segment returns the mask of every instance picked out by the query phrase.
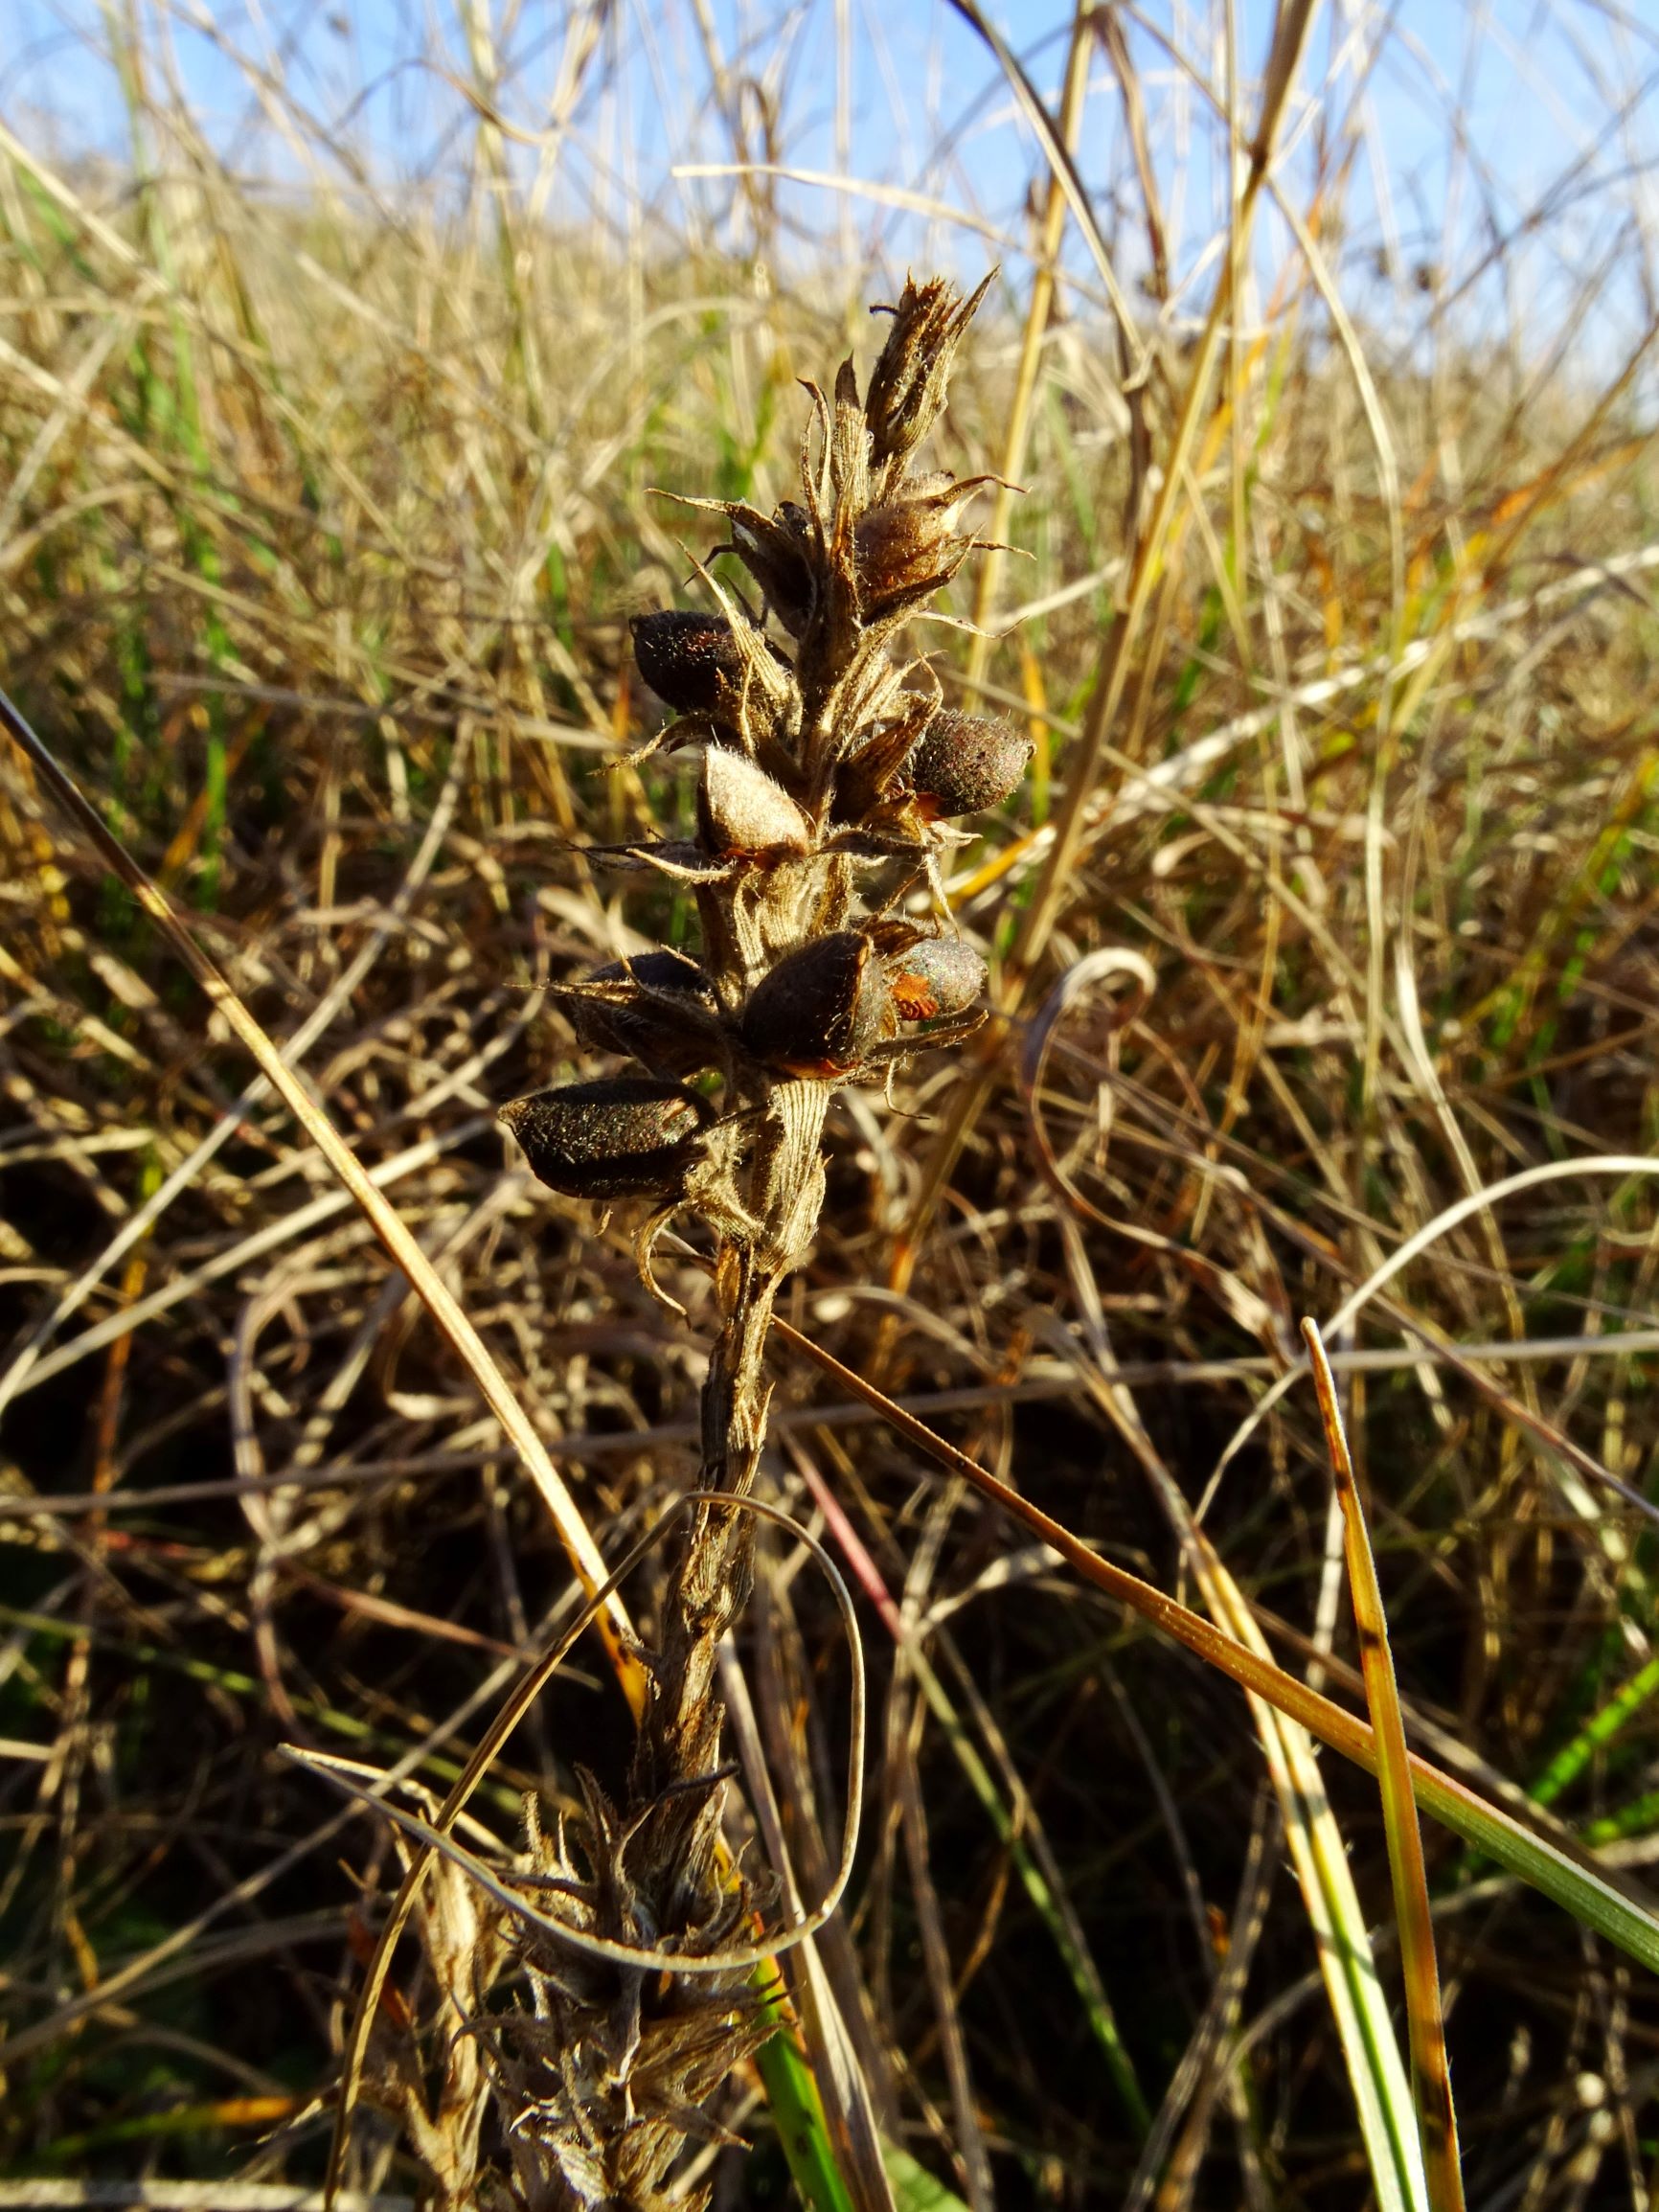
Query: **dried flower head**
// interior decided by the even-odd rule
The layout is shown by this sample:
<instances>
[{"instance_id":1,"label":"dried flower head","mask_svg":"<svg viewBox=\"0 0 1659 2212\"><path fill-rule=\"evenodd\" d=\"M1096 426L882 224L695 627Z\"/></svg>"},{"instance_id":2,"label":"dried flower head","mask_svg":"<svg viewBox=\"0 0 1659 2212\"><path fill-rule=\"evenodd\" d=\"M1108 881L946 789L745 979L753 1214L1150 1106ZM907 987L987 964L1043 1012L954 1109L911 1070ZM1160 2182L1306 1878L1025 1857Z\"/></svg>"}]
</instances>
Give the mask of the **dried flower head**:
<instances>
[{"instance_id":1,"label":"dried flower head","mask_svg":"<svg viewBox=\"0 0 1659 2212\"><path fill-rule=\"evenodd\" d=\"M645 1073L557 1086L501 1110L540 1179L571 1197L649 1201L638 1246L646 1282L655 1226L677 1207L698 1214L715 1247L719 1323L702 1395L702 1491L745 1494L754 1482L765 1429L764 1342L777 1289L811 1248L825 1192L821 1132L836 1085L887 1072L909 1052L948 1047L980 1022L986 966L944 911L936 858L959 835L949 818L1006 801L1030 760L1030 742L1009 723L949 711L890 651L898 628L954 576L976 543L961 525L977 482L911 471L915 454L944 404L952 359L978 301L937 280L905 285L864 396L851 361L811 400L798 495L765 513L740 500L688 503L718 517L762 604L753 617L702 568L716 611L661 610L632 624L639 674L676 716L657 742L700 741L694 840L648 839L608 851L612 862L654 868L694 900L701 935L695 957L664 948L604 966L558 989L581 1042L633 1059ZM517 1950L531 2006L479 2019L513 2166L511 2201L549 2205L666 2205L680 2145L716 2132L699 2109L755 2043L757 2018L739 1972L645 1973L563 1946L542 1927ZM548 1841L533 1819L527 1881L580 1932L714 1959L755 1906L754 1886L720 1857L723 1717L715 1654L751 1585L752 1517L708 1498L693 1516L666 1595L625 1801L583 1779L584 1815ZM908 886L930 884L939 910L924 920L887 911Z\"/></svg>"}]
</instances>

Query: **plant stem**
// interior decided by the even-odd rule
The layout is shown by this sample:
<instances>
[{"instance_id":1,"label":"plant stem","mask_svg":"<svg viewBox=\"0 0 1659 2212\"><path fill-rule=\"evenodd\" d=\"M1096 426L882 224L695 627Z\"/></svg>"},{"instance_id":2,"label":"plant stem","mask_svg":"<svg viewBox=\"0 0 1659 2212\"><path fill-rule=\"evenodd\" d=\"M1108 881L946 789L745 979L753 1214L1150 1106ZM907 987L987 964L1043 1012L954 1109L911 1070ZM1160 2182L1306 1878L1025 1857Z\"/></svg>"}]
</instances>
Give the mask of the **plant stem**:
<instances>
[{"instance_id":1,"label":"plant stem","mask_svg":"<svg viewBox=\"0 0 1659 2212\"><path fill-rule=\"evenodd\" d=\"M715 1686L718 1644L749 1597L756 1526L753 1516L712 1502L697 1509L687 1527L666 1599L654 1695L640 1734L632 1779L635 1804L653 1802L653 1844L678 1884L699 1891L710 1877L719 1819L719 1793L705 1786L718 1770L725 1710ZM715 1277L723 1315L701 1397L700 1489L746 1495L752 1491L764 1440L771 1387L764 1376L764 1347L778 1289L815 1235L824 1188L819 1145L829 1092L822 1083L776 1083L768 1095L749 1180L755 1232L723 1238Z\"/></svg>"},{"instance_id":2,"label":"plant stem","mask_svg":"<svg viewBox=\"0 0 1659 2212\"><path fill-rule=\"evenodd\" d=\"M655 1694L639 1739L632 1791L636 1803L658 1799L661 1822L656 1840L684 1880L699 1887L709 1866L718 1813L717 1800L686 1786L713 1775L718 1766L725 1711L715 1688L717 1646L746 1602L751 1585L754 1522L750 1516L710 1503L699 1508L688 1524L666 1599ZM761 1357L779 1276L761 1272L748 1249L722 1254L719 1277L726 1310L701 1398L702 1453L698 1488L749 1494L759 1465L770 1391L762 1377Z\"/></svg>"}]
</instances>

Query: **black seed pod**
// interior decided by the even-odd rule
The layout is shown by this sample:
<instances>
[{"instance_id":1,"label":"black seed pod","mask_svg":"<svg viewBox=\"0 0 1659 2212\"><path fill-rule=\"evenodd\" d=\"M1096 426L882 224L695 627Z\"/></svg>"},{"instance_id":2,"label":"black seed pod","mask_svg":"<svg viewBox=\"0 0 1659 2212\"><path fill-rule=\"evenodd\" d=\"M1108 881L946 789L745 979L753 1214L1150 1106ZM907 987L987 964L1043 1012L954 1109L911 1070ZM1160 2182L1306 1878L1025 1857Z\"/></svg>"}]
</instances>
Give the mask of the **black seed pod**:
<instances>
[{"instance_id":1,"label":"black seed pod","mask_svg":"<svg viewBox=\"0 0 1659 2212\"><path fill-rule=\"evenodd\" d=\"M507 1104L496 1116L515 1136L536 1176L554 1190L572 1197L603 1199L669 1193L676 1186L694 1155L696 1137L712 1117L712 1108L699 1096L676 1084L640 1079L615 1078L554 1087Z\"/></svg>"},{"instance_id":2,"label":"black seed pod","mask_svg":"<svg viewBox=\"0 0 1659 2212\"><path fill-rule=\"evenodd\" d=\"M681 715L713 714L722 711L741 686L742 661L729 623L722 617L671 609L633 618L631 625L636 664L647 684L670 707Z\"/></svg>"},{"instance_id":3,"label":"black seed pod","mask_svg":"<svg viewBox=\"0 0 1659 2212\"><path fill-rule=\"evenodd\" d=\"M1030 739L1004 719L972 716L946 709L933 718L905 764L905 777L924 816L950 818L997 807L1021 782L1034 749Z\"/></svg>"},{"instance_id":4,"label":"black seed pod","mask_svg":"<svg viewBox=\"0 0 1659 2212\"><path fill-rule=\"evenodd\" d=\"M985 960L969 946L956 937L924 938L902 953L889 954L883 966L898 1014L905 1020L920 1020L963 1013L977 1000L985 989L987 974Z\"/></svg>"},{"instance_id":5,"label":"black seed pod","mask_svg":"<svg viewBox=\"0 0 1659 2212\"><path fill-rule=\"evenodd\" d=\"M836 931L812 942L781 962L757 988L744 1010L741 1026L742 1041L752 1056L776 1071L801 1078L830 1078L849 1074L862 1062L873 1046L896 1032L894 998L879 958L869 938L856 931Z\"/></svg>"},{"instance_id":6,"label":"black seed pod","mask_svg":"<svg viewBox=\"0 0 1659 2212\"><path fill-rule=\"evenodd\" d=\"M712 1028L719 1009L711 980L695 962L671 949L658 949L597 969L586 982L604 989L605 996L572 995L570 1015L579 1038L591 1049L627 1054L660 1076L686 1076L716 1061L719 1045Z\"/></svg>"}]
</instances>

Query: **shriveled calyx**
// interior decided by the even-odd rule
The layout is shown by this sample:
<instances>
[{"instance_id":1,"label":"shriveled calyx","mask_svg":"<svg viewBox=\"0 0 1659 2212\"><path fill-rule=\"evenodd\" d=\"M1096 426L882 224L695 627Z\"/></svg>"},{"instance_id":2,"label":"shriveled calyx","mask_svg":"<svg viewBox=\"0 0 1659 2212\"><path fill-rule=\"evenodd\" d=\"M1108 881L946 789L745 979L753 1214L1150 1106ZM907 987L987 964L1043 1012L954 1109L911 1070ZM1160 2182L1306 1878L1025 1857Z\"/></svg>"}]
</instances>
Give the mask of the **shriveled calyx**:
<instances>
[{"instance_id":1,"label":"shriveled calyx","mask_svg":"<svg viewBox=\"0 0 1659 2212\"><path fill-rule=\"evenodd\" d=\"M778 1286L810 1252L823 1197L822 1129L837 1086L881 1080L905 1054L960 1041L983 1020L984 959L957 931L944 905L938 859L963 834L951 822L1005 802L1018 786L1032 748L1010 723L948 710L931 671L893 656L898 634L976 548L963 518L980 480L917 471L917 452L944 404L952 358L986 286L966 300L936 279L904 286L863 397L849 360L827 394L809 383L798 495L765 513L743 501L687 501L720 517L756 604L699 566L711 607L644 614L632 626L638 670L673 717L648 750L698 748L694 838L644 840L593 857L660 872L692 891L700 925L697 950L644 950L562 986L563 1001L584 1044L630 1060L629 1072L540 1092L501 1111L538 1177L569 1197L647 1200L638 1247L648 1283L650 1239L672 1212L700 1217L711 1236L721 1324L703 1394L701 1489L746 1492L754 1481L766 1424L763 1343ZM716 1864L723 1716L715 1686L716 1647L749 1593L753 1521L712 1501L693 1516L667 1598L626 1808L618 1813L593 1793L580 1847L586 1925L601 1929L611 1902L626 1897L626 1922L695 1948L731 1924L732 1878ZM602 2139L609 2109L663 2109L701 2076L704 2048L693 2018L732 2022L743 2010L726 1976L648 1976L608 2013L587 1969L538 1981L538 2003L583 2043L587 2141ZM676 2087L653 2102L646 2069L653 2007L675 2019ZM654 2205L659 2196L606 2173L616 2202ZM924 885L933 895L920 916L896 910Z\"/></svg>"}]
</instances>

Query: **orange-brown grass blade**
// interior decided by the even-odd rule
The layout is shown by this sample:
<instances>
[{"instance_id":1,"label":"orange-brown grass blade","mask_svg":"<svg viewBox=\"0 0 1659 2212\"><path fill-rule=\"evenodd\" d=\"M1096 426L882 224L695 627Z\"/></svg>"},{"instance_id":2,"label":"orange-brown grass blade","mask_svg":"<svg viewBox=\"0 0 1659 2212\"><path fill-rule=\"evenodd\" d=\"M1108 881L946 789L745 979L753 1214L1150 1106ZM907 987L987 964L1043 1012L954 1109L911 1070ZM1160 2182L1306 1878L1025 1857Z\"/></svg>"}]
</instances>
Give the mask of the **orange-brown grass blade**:
<instances>
[{"instance_id":1,"label":"orange-brown grass blade","mask_svg":"<svg viewBox=\"0 0 1659 2212\"><path fill-rule=\"evenodd\" d=\"M1449 2079L1441 1990L1422 1842L1400 1703L1380 1588L1333 1378L1316 1322L1302 1321L1344 1528L1344 1544L1368 1705L1371 1712L1406 1999L1412 2084L1429 2194L1434 2212L1464 2212L1455 2110Z\"/></svg>"},{"instance_id":2,"label":"orange-brown grass blade","mask_svg":"<svg viewBox=\"0 0 1659 2212\"><path fill-rule=\"evenodd\" d=\"M1067 1528L1001 1481L804 1334L774 1315L772 1331L853 1395L879 1411L890 1425L1057 1550L1079 1574L1245 1688L1255 1693L1368 1772L1376 1773L1376 1744L1371 1726L1138 1577L1096 1554ZM1615 1887L1591 1855L1539 1835L1414 1751L1407 1759L1414 1793L1420 1806L1649 1969L1659 1973L1659 1917L1625 1890Z\"/></svg>"}]
</instances>

